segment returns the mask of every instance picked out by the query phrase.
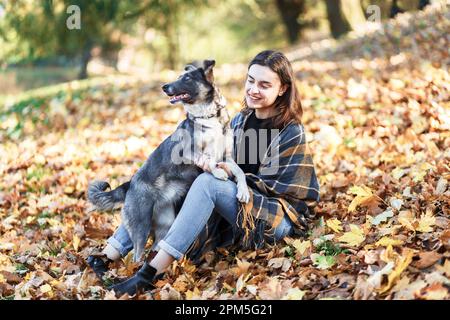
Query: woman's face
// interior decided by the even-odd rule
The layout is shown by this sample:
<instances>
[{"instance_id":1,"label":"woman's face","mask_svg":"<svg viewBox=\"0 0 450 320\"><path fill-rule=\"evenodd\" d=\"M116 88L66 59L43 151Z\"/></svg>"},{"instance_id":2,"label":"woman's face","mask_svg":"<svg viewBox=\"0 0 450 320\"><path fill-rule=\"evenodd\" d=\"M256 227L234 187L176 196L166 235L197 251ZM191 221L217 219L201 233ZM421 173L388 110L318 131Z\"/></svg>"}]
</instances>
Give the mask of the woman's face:
<instances>
[{"instance_id":1,"label":"woman's face","mask_svg":"<svg viewBox=\"0 0 450 320\"><path fill-rule=\"evenodd\" d=\"M254 64L249 69L245 86L245 97L248 108L257 109L271 108L277 97L283 93L287 86L281 86L281 82L278 75L268 67Z\"/></svg>"}]
</instances>

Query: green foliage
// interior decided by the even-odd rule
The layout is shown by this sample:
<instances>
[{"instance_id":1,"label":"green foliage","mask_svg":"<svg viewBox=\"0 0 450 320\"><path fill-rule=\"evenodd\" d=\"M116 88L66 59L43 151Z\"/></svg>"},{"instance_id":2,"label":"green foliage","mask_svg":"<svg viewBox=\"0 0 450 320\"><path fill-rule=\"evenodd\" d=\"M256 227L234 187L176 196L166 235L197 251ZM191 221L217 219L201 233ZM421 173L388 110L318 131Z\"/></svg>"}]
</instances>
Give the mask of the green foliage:
<instances>
[{"instance_id":1,"label":"green foliage","mask_svg":"<svg viewBox=\"0 0 450 320\"><path fill-rule=\"evenodd\" d=\"M335 265L336 263L334 256L322 255L316 254L312 254L311 256L313 263L317 268L322 269L327 269Z\"/></svg>"},{"instance_id":2,"label":"green foliage","mask_svg":"<svg viewBox=\"0 0 450 320\"><path fill-rule=\"evenodd\" d=\"M149 0L136 5L136 1L94 0L50 0L31 2L23 0L8 2L0 0L0 5L5 8L7 14L4 19L0 19L0 45L0 58L11 63L25 63L61 55L74 59L80 59L85 51L95 47L101 48L103 56L120 49L125 34L147 39L140 46L149 56L149 63L153 65L168 66L175 69L188 60L203 57L214 57L217 61L238 62L246 61L257 52L265 48L278 48L286 45L285 34L274 2L270 0L227 1L207 0L173 0L169 1ZM78 5L81 11L81 30L69 30L66 26L66 20L71 15L66 12L68 5Z\"/></svg>"},{"instance_id":3,"label":"green foliage","mask_svg":"<svg viewBox=\"0 0 450 320\"><path fill-rule=\"evenodd\" d=\"M345 253L349 251L345 249L343 249L337 244L336 244L329 240L328 240L321 243L316 247L318 253L319 252L320 252L327 256L335 256L341 253Z\"/></svg>"}]
</instances>

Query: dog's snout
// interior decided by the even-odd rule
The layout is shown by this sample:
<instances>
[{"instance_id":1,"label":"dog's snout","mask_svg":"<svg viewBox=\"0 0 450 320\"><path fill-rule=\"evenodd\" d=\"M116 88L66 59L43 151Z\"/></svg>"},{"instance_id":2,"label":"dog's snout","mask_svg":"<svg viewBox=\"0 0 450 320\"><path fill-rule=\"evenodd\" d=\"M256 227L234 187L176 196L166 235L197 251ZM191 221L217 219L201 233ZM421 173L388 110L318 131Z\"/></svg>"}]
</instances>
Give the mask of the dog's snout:
<instances>
[{"instance_id":1,"label":"dog's snout","mask_svg":"<svg viewBox=\"0 0 450 320\"><path fill-rule=\"evenodd\" d=\"M162 90L167 93L169 89L169 85L167 84L165 84L162 86Z\"/></svg>"}]
</instances>

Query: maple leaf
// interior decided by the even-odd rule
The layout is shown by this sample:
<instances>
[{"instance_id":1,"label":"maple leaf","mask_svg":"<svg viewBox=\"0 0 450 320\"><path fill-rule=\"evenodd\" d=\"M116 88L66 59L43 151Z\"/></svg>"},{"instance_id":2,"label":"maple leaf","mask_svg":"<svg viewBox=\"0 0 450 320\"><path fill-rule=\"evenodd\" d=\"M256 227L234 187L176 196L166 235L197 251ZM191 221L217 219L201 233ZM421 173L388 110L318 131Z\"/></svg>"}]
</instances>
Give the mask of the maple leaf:
<instances>
[{"instance_id":1,"label":"maple leaf","mask_svg":"<svg viewBox=\"0 0 450 320\"><path fill-rule=\"evenodd\" d=\"M363 232L358 226L354 224L350 224L350 230L349 232L345 232L342 236L337 239L341 242L342 242L346 243L352 246L358 246L365 240L365 236Z\"/></svg>"},{"instance_id":2,"label":"maple leaf","mask_svg":"<svg viewBox=\"0 0 450 320\"><path fill-rule=\"evenodd\" d=\"M391 246L399 246L403 244L403 240L393 239L389 237L383 237L375 243L375 246L384 246L386 247L390 245Z\"/></svg>"},{"instance_id":3,"label":"maple leaf","mask_svg":"<svg viewBox=\"0 0 450 320\"><path fill-rule=\"evenodd\" d=\"M433 226L437 222L431 211L421 215L420 219L416 219L410 211L401 211L398 220L403 226L412 231L416 231L420 232L425 233L433 231Z\"/></svg>"},{"instance_id":4,"label":"maple leaf","mask_svg":"<svg viewBox=\"0 0 450 320\"><path fill-rule=\"evenodd\" d=\"M304 241L297 239L290 244L296 249L296 250L299 254L303 255L307 249L311 248L311 241L309 240Z\"/></svg>"},{"instance_id":5,"label":"maple leaf","mask_svg":"<svg viewBox=\"0 0 450 320\"><path fill-rule=\"evenodd\" d=\"M292 263L290 259L288 258L280 257L282 258L273 258L268 262L268 266L273 268L276 269L280 268L285 272L289 269Z\"/></svg>"},{"instance_id":6,"label":"maple leaf","mask_svg":"<svg viewBox=\"0 0 450 320\"><path fill-rule=\"evenodd\" d=\"M416 231L422 232L424 233L433 231L433 230L432 226L435 225L436 221L435 217L433 216L431 212L427 212L425 215L421 215L421 217L419 221L418 222L418 226L416 229Z\"/></svg>"},{"instance_id":7,"label":"maple leaf","mask_svg":"<svg viewBox=\"0 0 450 320\"><path fill-rule=\"evenodd\" d=\"M343 228L342 229L341 222L337 219L328 219L326 222L327 226L332 230L337 233L342 232Z\"/></svg>"},{"instance_id":8,"label":"maple leaf","mask_svg":"<svg viewBox=\"0 0 450 320\"><path fill-rule=\"evenodd\" d=\"M385 286L380 289L380 293L382 294L388 291L393 285L395 281L399 278L401 274L408 266L411 262L414 255L414 251L410 249L405 249L405 254L398 258L394 269L388 276L388 282Z\"/></svg>"},{"instance_id":9,"label":"maple leaf","mask_svg":"<svg viewBox=\"0 0 450 320\"><path fill-rule=\"evenodd\" d=\"M201 297L201 293L199 289L196 287L195 286L194 290L187 290L185 294L187 300L197 300Z\"/></svg>"},{"instance_id":10,"label":"maple leaf","mask_svg":"<svg viewBox=\"0 0 450 320\"><path fill-rule=\"evenodd\" d=\"M422 252L418 253L419 260L413 262L412 265L416 268L420 269L424 269L429 267L436 263L442 256L442 255L438 253L433 251L428 251L430 252Z\"/></svg>"},{"instance_id":11,"label":"maple leaf","mask_svg":"<svg viewBox=\"0 0 450 320\"><path fill-rule=\"evenodd\" d=\"M411 283L410 284L409 277L405 276L400 279L392 289L393 290L390 291L395 293L394 297L397 299L410 300L415 299L416 294L419 294L420 290L427 286L426 282L422 280L417 280Z\"/></svg>"},{"instance_id":12,"label":"maple leaf","mask_svg":"<svg viewBox=\"0 0 450 320\"><path fill-rule=\"evenodd\" d=\"M252 264L245 260L240 260L240 259L236 257L236 260L237 266L232 268L231 271L238 277L247 272Z\"/></svg>"},{"instance_id":13,"label":"maple leaf","mask_svg":"<svg viewBox=\"0 0 450 320\"><path fill-rule=\"evenodd\" d=\"M313 254L311 254L311 259L316 267L320 269L326 269L330 268L334 265L336 264L336 258L335 260L334 256L328 255L322 255L315 253Z\"/></svg>"},{"instance_id":14,"label":"maple leaf","mask_svg":"<svg viewBox=\"0 0 450 320\"><path fill-rule=\"evenodd\" d=\"M412 170L410 174L413 178L413 182L417 183L421 182L429 170L433 168L433 167L431 164L427 163L422 163L422 164L414 168L414 170Z\"/></svg>"},{"instance_id":15,"label":"maple leaf","mask_svg":"<svg viewBox=\"0 0 450 320\"><path fill-rule=\"evenodd\" d=\"M382 201L377 195L373 194L371 189L366 186L362 185L363 186L354 186L349 189L349 193L350 192L356 196L352 201L349 206L348 209L349 212L353 212L356 210L357 206L362 205L376 204Z\"/></svg>"},{"instance_id":16,"label":"maple leaf","mask_svg":"<svg viewBox=\"0 0 450 320\"><path fill-rule=\"evenodd\" d=\"M398 222L403 226L412 231L415 231L416 229L415 225L414 227L415 221L414 217L411 211L402 211L399 213Z\"/></svg>"}]
</instances>

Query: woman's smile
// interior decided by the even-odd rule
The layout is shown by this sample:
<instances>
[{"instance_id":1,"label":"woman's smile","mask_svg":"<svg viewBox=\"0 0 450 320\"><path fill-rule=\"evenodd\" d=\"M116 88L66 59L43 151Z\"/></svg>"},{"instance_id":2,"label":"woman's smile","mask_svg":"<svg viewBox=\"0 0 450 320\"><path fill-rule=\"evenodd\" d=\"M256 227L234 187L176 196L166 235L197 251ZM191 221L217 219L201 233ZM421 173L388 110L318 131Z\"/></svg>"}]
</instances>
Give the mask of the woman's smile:
<instances>
[{"instance_id":1,"label":"woman's smile","mask_svg":"<svg viewBox=\"0 0 450 320\"><path fill-rule=\"evenodd\" d=\"M245 87L245 95L246 103L249 108L255 109L256 116L261 119L269 117L275 113L274 104L275 101L278 97L282 86L278 75L268 67L255 64L250 67L247 75L247 79Z\"/></svg>"},{"instance_id":2,"label":"woman's smile","mask_svg":"<svg viewBox=\"0 0 450 320\"><path fill-rule=\"evenodd\" d=\"M257 103L261 101L262 99L262 97L255 96L248 94L247 96L250 101L254 103Z\"/></svg>"}]
</instances>

